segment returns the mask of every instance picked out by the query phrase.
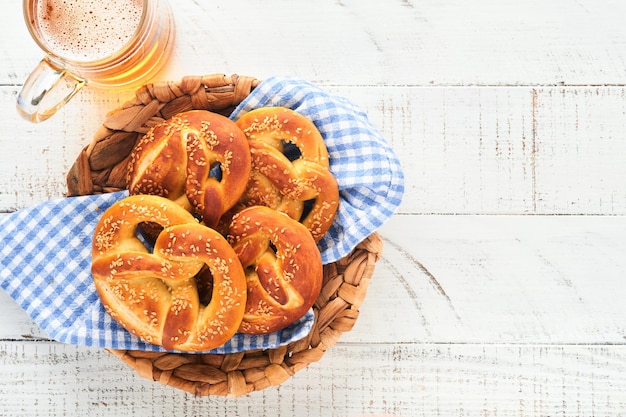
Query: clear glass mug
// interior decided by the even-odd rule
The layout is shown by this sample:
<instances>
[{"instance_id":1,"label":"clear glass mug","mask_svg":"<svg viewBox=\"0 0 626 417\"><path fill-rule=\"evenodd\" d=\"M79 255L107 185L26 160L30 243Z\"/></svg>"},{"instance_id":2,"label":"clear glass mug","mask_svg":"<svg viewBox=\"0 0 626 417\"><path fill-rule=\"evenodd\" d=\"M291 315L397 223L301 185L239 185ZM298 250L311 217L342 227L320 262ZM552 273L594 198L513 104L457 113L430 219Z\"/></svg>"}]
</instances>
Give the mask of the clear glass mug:
<instances>
[{"instance_id":1,"label":"clear glass mug","mask_svg":"<svg viewBox=\"0 0 626 417\"><path fill-rule=\"evenodd\" d=\"M169 4L164 0L23 0L23 7L26 24L34 40L45 53L44 57L26 80L17 99L17 110L23 117L34 122L40 122L52 116L76 94L85 84L99 89L120 90L136 87L157 74L167 60L174 42L174 23Z\"/></svg>"}]
</instances>

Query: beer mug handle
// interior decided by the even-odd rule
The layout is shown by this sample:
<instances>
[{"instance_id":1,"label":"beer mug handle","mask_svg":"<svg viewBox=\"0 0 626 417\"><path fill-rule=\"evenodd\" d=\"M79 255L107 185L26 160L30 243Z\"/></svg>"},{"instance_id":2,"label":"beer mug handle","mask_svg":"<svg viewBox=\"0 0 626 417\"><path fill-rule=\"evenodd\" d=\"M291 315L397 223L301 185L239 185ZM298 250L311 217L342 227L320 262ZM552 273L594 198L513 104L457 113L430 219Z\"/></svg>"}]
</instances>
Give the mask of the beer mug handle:
<instances>
[{"instance_id":1,"label":"beer mug handle","mask_svg":"<svg viewBox=\"0 0 626 417\"><path fill-rule=\"evenodd\" d=\"M27 79L24 84L20 93L17 99L17 110L23 117L33 122L40 122L49 118L53 115L63 106L85 85L86 81L70 73L66 70L54 64L47 58L43 58Z\"/></svg>"}]
</instances>

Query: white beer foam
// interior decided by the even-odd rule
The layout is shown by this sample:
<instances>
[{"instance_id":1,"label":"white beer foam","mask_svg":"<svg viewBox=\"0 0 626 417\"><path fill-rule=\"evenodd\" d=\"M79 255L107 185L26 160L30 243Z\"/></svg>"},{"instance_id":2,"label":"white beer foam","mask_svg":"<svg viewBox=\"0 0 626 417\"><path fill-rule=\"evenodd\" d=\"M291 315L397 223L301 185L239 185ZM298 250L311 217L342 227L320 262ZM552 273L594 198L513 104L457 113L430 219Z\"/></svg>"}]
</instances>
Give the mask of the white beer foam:
<instances>
[{"instance_id":1,"label":"white beer foam","mask_svg":"<svg viewBox=\"0 0 626 417\"><path fill-rule=\"evenodd\" d=\"M54 53L68 59L83 61L91 61L101 59L111 55L118 50L132 38L141 20L143 5L143 0L42 0L38 2L37 13L38 25L47 44Z\"/></svg>"}]
</instances>

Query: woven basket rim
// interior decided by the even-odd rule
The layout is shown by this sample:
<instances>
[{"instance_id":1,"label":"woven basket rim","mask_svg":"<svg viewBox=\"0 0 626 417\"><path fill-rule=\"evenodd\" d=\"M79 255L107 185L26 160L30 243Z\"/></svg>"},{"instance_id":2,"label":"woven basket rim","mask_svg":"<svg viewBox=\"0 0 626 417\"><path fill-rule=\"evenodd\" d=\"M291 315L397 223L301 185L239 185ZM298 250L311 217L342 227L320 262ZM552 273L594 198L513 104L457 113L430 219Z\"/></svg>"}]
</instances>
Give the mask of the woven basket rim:
<instances>
[{"instance_id":1,"label":"woven basket rim","mask_svg":"<svg viewBox=\"0 0 626 417\"><path fill-rule=\"evenodd\" d=\"M315 317L313 328L307 337L274 349L226 354L191 354L117 350L107 350L135 371L141 377L200 396L215 395L236 397L282 384L299 371L322 358L326 351L338 341L342 334L351 330L359 315L359 309L364 299L376 264L382 254L382 241L375 231L345 257L338 261L324 266L324 279L321 293L313 308ZM169 81L147 84L136 89L134 98L108 113L91 141L80 153L67 175L68 196L86 195L119 191L126 188L125 177L128 158L136 141L153 126L182 111L204 109L228 116L232 111L261 81L253 77L234 75L213 74L201 76L187 76L176 82Z\"/></svg>"}]
</instances>

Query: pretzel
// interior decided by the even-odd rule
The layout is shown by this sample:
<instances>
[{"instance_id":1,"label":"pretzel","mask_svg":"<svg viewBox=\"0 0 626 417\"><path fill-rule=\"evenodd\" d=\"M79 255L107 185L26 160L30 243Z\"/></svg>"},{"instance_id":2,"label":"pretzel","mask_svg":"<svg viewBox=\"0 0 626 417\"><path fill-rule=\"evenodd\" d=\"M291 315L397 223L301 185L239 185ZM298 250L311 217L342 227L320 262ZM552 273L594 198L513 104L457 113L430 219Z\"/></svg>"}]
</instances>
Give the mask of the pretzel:
<instances>
[{"instance_id":1,"label":"pretzel","mask_svg":"<svg viewBox=\"0 0 626 417\"><path fill-rule=\"evenodd\" d=\"M256 205L263 205L279 211L300 222L306 226L316 241L320 240L330 227L333 222L339 202L339 197L337 181L329 170L329 156L321 134L313 123L301 114L283 107L262 107L249 112L236 121L237 125L247 136L252 157L252 169L250 178L240 204L245 207ZM290 156L289 146L297 147Z\"/></svg>"},{"instance_id":2,"label":"pretzel","mask_svg":"<svg viewBox=\"0 0 626 417\"><path fill-rule=\"evenodd\" d=\"M229 240L246 273L248 291L245 312L239 332L251 334L262 334L269 333L282 329L302 317L313 305L320 292L322 283L322 265L321 256L315 242L305 226L283 214L264 206L255 206L244 209L235 215L229 231Z\"/></svg>"},{"instance_id":3,"label":"pretzel","mask_svg":"<svg viewBox=\"0 0 626 417\"><path fill-rule=\"evenodd\" d=\"M128 331L148 342L162 346L167 350L206 351L222 345L235 334L243 318L246 295L246 281L243 269L235 253L223 236L198 222L192 215L175 203L162 197L137 195L123 199L106 210L96 227L92 248L92 273L98 294L107 312ZM164 228L157 237L152 254L136 236L136 227L142 222L153 222ZM197 290L205 284L196 282L196 276L202 275L207 267L213 279L211 298L207 305L201 303L207 298Z\"/></svg>"},{"instance_id":4,"label":"pretzel","mask_svg":"<svg viewBox=\"0 0 626 417\"><path fill-rule=\"evenodd\" d=\"M189 211L200 216L204 224L213 228L217 225L219 218L237 202L245 190L251 167L251 159L247 139L234 122L224 116L204 110L194 110L180 113L151 129L136 145L131 153L127 177L127 186L131 195L140 194L160 195L174 201Z\"/></svg>"}]
</instances>

